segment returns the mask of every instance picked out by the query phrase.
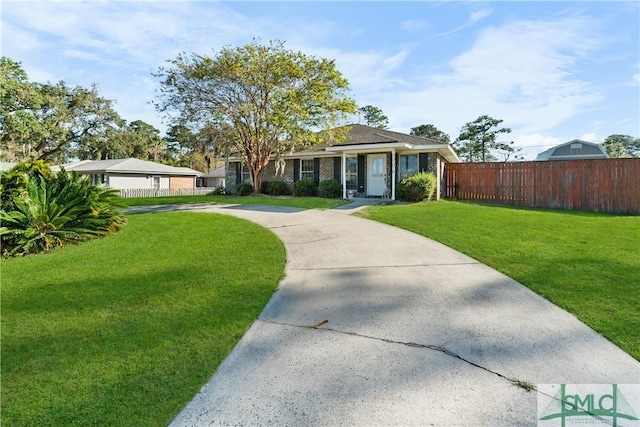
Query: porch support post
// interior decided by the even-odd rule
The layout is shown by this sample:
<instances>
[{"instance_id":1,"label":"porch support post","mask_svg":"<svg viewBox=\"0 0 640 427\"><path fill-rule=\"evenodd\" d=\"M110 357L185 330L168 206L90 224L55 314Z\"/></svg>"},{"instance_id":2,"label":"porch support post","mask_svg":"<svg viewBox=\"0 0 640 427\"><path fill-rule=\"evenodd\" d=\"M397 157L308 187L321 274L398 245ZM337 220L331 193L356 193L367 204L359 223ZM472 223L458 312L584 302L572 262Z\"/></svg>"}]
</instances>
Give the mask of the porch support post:
<instances>
[{"instance_id":1,"label":"porch support post","mask_svg":"<svg viewBox=\"0 0 640 427\"><path fill-rule=\"evenodd\" d=\"M343 192L343 199L347 199L346 180L346 154L343 150L342 154L341 171L341 177Z\"/></svg>"},{"instance_id":2,"label":"porch support post","mask_svg":"<svg viewBox=\"0 0 640 427\"><path fill-rule=\"evenodd\" d=\"M395 202L396 194L396 153L395 149L396 148L392 149L392 175L391 180L392 178L391 185L391 200Z\"/></svg>"}]
</instances>

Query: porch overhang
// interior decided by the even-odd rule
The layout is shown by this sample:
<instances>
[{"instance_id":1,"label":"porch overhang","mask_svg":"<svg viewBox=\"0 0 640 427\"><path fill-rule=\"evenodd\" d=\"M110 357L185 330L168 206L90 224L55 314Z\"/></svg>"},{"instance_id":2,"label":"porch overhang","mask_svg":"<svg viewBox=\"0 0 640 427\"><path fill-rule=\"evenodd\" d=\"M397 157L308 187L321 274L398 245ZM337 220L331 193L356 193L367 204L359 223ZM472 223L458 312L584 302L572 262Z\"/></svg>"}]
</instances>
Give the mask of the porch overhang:
<instances>
[{"instance_id":1,"label":"porch overhang","mask_svg":"<svg viewBox=\"0 0 640 427\"><path fill-rule=\"evenodd\" d=\"M450 145L446 144L428 144L414 145L406 143L396 142L392 143L354 144L349 145L345 144L328 147L325 150L326 152L340 154L361 154L370 153L393 152L401 154L409 152L437 152L444 157L447 162L456 163L460 163L460 159Z\"/></svg>"},{"instance_id":2,"label":"porch overhang","mask_svg":"<svg viewBox=\"0 0 640 427\"><path fill-rule=\"evenodd\" d=\"M335 153L347 153L351 154L374 153L380 153L394 151L411 150L412 148L411 144L401 143L374 143L372 144L356 144L348 145L346 144L333 146L325 148L325 151Z\"/></svg>"}]
</instances>

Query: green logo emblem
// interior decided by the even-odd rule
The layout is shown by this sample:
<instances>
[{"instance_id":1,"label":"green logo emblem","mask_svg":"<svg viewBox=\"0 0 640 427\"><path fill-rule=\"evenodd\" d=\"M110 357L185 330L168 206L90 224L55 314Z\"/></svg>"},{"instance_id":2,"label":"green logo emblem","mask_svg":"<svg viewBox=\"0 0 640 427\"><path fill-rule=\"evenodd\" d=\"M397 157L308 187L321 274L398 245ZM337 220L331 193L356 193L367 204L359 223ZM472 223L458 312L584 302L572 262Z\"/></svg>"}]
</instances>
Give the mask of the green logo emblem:
<instances>
[{"instance_id":1,"label":"green logo emblem","mask_svg":"<svg viewBox=\"0 0 640 427\"><path fill-rule=\"evenodd\" d=\"M539 426L558 426L565 427L569 425L582 425L625 426L629 425L640 426L639 418L636 413L640 408L640 385L624 385L632 392L629 400L623 395L618 384L606 385L599 384L573 385L560 384L558 389L558 385L543 385L538 388L538 414Z\"/></svg>"}]
</instances>

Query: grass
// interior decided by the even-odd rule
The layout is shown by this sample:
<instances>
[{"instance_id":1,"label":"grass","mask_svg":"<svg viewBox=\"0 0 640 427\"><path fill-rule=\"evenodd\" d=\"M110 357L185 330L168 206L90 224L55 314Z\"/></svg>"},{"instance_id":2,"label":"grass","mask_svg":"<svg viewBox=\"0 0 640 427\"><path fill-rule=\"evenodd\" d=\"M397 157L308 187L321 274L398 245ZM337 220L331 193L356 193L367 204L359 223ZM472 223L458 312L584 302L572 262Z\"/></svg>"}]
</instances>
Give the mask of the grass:
<instances>
[{"instance_id":1,"label":"grass","mask_svg":"<svg viewBox=\"0 0 640 427\"><path fill-rule=\"evenodd\" d=\"M464 253L504 273L559 306L574 314L585 323L640 361L640 350L640 217L569 211L522 209L441 200L435 203L370 207L362 214L374 220L400 227L433 239Z\"/></svg>"},{"instance_id":2,"label":"grass","mask_svg":"<svg viewBox=\"0 0 640 427\"><path fill-rule=\"evenodd\" d=\"M350 202L340 199L329 199L313 197L295 197L285 196L277 197L262 195L236 196L225 195L196 195L192 196L149 197L139 198L124 198L121 203L123 207L175 204L196 204L203 203L226 204L241 204L272 205L283 206L307 209L330 209Z\"/></svg>"},{"instance_id":3,"label":"grass","mask_svg":"<svg viewBox=\"0 0 640 427\"><path fill-rule=\"evenodd\" d=\"M285 253L283 245L271 232L247 221L222 215L187 212L129 215L127 228L114 236L77 246L68 246L46 254L2 261L2 366L1 408L3 425L121 425L149 426L166 425L210 377L217 367L256 318L274 291L284 271Z\"/></svg>"}]
</instances>

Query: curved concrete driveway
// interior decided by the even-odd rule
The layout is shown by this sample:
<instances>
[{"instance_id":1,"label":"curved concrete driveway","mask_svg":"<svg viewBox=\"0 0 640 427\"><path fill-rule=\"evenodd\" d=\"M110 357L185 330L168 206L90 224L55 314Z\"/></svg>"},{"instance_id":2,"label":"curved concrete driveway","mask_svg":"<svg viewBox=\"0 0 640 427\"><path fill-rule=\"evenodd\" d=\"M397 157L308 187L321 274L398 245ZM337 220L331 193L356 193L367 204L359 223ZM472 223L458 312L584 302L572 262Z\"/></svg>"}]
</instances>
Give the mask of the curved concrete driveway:
<instances>
[{"instance_id":1,"label":"curved concrete driveway","mask_svg":"<svg viewBox=\"0 0 640 427\"><path fill-rule=\"evenodd\" d=\"M493 425L536 425L536 395L515 384L519 381L535 384L640 383L640 364L569 314L500 273L436 242L397 228L347 215L349 210L318 211L262 206L201 207L200 209L243 217L271 229L285 244L287 255L286 276L263 312L208 383L173 421L172 426L233 425L297 426L324 425Z\"/></svg>"}]
</instances>

